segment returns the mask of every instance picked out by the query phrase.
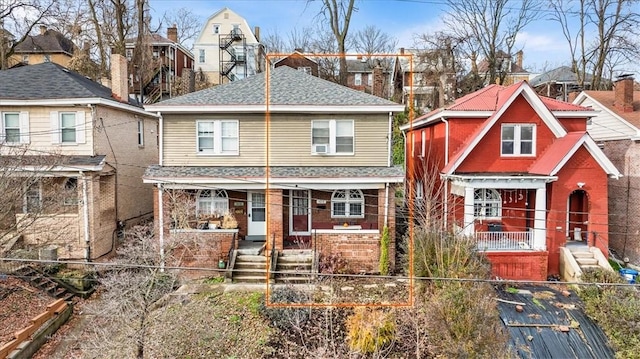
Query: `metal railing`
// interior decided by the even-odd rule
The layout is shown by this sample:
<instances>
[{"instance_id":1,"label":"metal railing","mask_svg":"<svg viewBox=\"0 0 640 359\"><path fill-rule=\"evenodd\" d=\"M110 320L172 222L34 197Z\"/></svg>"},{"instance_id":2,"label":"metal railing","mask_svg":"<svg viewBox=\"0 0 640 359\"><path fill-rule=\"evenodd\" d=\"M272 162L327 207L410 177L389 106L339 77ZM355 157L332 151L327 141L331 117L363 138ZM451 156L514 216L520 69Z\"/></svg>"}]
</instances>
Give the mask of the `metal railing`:
<instances>
[{"instance_id":1,"label":"metal railing","mask_svg":"<svg viewBox=\"0 0 640 359\"><path fill-rule=\"evenodd\" d=\"M533 235L532 231L522 231L520 232L475 232L475 238L478 250L484 251L503 250L533 250Z\"/></svg>"}]
</instances>

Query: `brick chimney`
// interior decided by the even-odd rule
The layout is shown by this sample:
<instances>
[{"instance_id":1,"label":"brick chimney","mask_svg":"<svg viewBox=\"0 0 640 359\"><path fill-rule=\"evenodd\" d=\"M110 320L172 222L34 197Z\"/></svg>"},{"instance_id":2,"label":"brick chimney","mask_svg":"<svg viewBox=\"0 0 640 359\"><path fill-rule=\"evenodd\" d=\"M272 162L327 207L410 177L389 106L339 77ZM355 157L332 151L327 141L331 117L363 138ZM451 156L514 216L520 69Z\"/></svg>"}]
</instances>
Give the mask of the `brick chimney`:
<instances>
[{"instance_id":1,"label":"brick chimney","mask_svg":"<svg viewBox=\"0 0 640 359\"><path fill-rule=\"evenodd\" d=\"M40 25L39 30L40 28L40 35L44 35L45 34L47 30L47 26L43 25Z\"/></svg>"},{"instance_id":2,"label":"brick chimney","mask_svg":"<svg viewBox=\"0 0 640 359\"><path fill-rule=\"evenodd\" d=\"M568 93L567 102L572 103L576 99L580 92L576 91L572 91Z\"/></svg>"},{"instance_id":3,"label":"brick chimney","mask_svg":"<svg viewBox=\"0 0 640 359\"><path fill-rule=\"evenodd\" d=\"M177 43L178 41L177 29L177 25L175 24L172 25L174 26L167 28L167 38L172 41Z\"/></svg>"},{"instance_id":4,"label":"brick chimney","mask_svg":"<svg viewBox=\"0 0 640 359\"><path fill-rule=\"evenodd\" d=\"M383 70L379 63L372 69L373 77L372 90L371 90L373 95L380 97L384 97L384 81Z\"/></svg>"},{"instance_id":5,"label":"brick chimney","mask_svg":"<svg viewBox=\"0 0 640 359\"><path fill-rule=\"evenodd\" d=\"M128 79L127 68L127 58L119 54L112 54L110 59L111 63L111 73L112 93L115 98L121 102L128 103L129 97Z\"/></svg>"},{"instance_id":6,"label":"brick chimney","mask_svg":"<svg viewBox=\"0 0 640 359\"><path fill-rule=\"evenodd\" d=\"M400 50L400 55L404 55L405 51L405 49L406 48L402 47L398 50Z\"/></svg>"},{"instance_id":7,"label":"brick chimney","mask_svg":"<svg viewBox=\"0 0 640 359\"><path fill-rule=\"evenodd\" d=\"M631 76L627 76L622 78L615 82L614 86L615 96L614 103L614 107L615 107L623 112L633 112L633 94L634 78Z\"/></svg>"},{"instance_id":8,"label":"brick chimney","mask_svg":"<svg viewBox=\"0 0 640 359\"><path fill-rule=\"evenodd\" d=\"M521 50L517 52L516 55L517 60L516 61L517 65L521 68L523 67L523 51Z\"/></svg>"}]
</instances>

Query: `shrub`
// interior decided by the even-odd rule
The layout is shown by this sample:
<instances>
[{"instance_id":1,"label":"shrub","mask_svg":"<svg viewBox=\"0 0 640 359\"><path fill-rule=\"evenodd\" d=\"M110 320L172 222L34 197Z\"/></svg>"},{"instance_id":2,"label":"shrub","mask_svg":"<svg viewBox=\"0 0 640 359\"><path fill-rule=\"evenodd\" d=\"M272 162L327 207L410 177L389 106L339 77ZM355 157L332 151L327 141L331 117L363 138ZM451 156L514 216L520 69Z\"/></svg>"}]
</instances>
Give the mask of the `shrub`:
<instances>
[{"instance_id":1,"label":"shrub","mask_svg":"<svg viewBox=\"0 0 640 359\"><path fill-rule=\"evenodd\" d=\"M349 272L348 263L342 256L341 253L332 253L328 255L320 255L319 260L319 269L320 273L331 274L344 274Z\"/></svg>"},{"instance_id":2,"label":"shrub","mask_svg":"<svg viewBox=\"0 0 640 359\"><path fill-rule=\"evenodd\" d=\"M625 358L636 357L640 351L640 293L631 287L620 286L594 285L582 286L578 293L584 303L586 313L597 322L609 339L616 352L616 358ZM585 271L581 277L584 282L595 283L626 283L618 273L598 269Z\"/></svg>"},{"instance_id":3,"label":"shrub","mask_svg":"<svg viewBox=\"0 0 640 359\"><path fill-rule=\"evenodd\" d=\"M380 246L381 246L380 253L379 267L379 271L381 275L389 275L389 246L390 242L389 235L389 230L386 225L383 229Z\"/></svg>"},{"instance_id":4,"label":"shrub","mask_svg":"<svg viewBox=\"0 0 640 359\"><path fill-rule=\"evenodd\" d=\"M385 312L379 309L375 309L358 307L352 315L348 317L346 323L348 340L350 348L361 353L368 354L377 352L392 343L395 337L395 323L391 313Z\"/></svg>"},{"instance_id":5,"label":"shrub","mask_svg":"<svg viewBox=\"0 0 640 359\"><path fill-rule=\"evenodd\" d=\"M310 307L270 307L264 306L262 311L275 327L283 330L296 329L300 329L309 319L311 311ZM295 289L287 285L286 287L276 288L271 292L271 298L270 303L275 304L290 304L307 303L309 300L309 294Z\"/></svg>"}]
</instances>

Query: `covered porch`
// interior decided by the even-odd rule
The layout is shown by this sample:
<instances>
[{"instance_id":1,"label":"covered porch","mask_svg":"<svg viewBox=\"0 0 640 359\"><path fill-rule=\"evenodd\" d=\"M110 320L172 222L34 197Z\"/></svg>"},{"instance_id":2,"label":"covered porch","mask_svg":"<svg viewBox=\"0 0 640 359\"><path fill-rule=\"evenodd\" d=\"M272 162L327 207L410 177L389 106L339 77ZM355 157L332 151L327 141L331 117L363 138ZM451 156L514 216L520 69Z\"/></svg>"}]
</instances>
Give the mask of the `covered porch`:
<instances>
[{"instance_id":1,"label":"covered porch","mask_svg":"<svg viewBox=\"0 0 640 359\"><path fill-rule=\"evenodd\" d=\"M470 236L476 240L478 250L487 252L496 251L544 251L547 247L546 239L547 225L546 217L547 207L547 184L556 180L553 176L468 174L447 176L450 194L454 198L453 219L458 228L458 232L466 236Z\"/></svg>"}]
</instances>

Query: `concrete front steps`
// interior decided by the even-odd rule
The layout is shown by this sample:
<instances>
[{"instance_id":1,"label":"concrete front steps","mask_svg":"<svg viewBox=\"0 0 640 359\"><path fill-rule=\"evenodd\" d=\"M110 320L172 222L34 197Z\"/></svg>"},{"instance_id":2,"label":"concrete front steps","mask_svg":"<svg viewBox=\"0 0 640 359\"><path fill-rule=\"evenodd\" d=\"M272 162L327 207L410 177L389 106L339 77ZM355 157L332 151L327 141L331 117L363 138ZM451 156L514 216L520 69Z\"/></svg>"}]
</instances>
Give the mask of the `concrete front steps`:
<instances>
[{"instance_id":1,"label":"concrete front steps","mask_svg":"<svg viewBox=\"0 0 640 359\"><path fill-rule=\"evenodd\" d=\"M607 259L597 247L591 247L586 245L574 244L572 243L560 248L560 268L563 279L567 281L581 281L580 277L584 271L598 268L606 270L613 271Z\"/></svg>"},{"instance_id":2,"label":"concrete front steps","mask_svg":"<svg viewBox=\"0 0 640 359\"><path fill-rule=\"evenodd\" d=\"M278 253L275 262L275 272L271 277L275 282L288 283L302 283L307 281L311 278L313 262L313 250L286 250ZM231 277L233 283L265 283L267 280L267 264L271 257L261 254L257 256L253 250L238 249Z\"/></svg>"},{"instance_id":3,"label":"concrete front steps","mask_svg":"<svg viewBox=\"0 0 640 359\"><path fill-rule=\"evenodd\" d=\"M303 283L308 281L312 278L313 264L313 250L285 250L278 254L278 257L276 263L276 274L275 276L276 282L289 283Z\"/></svg>"}]
</instances>

